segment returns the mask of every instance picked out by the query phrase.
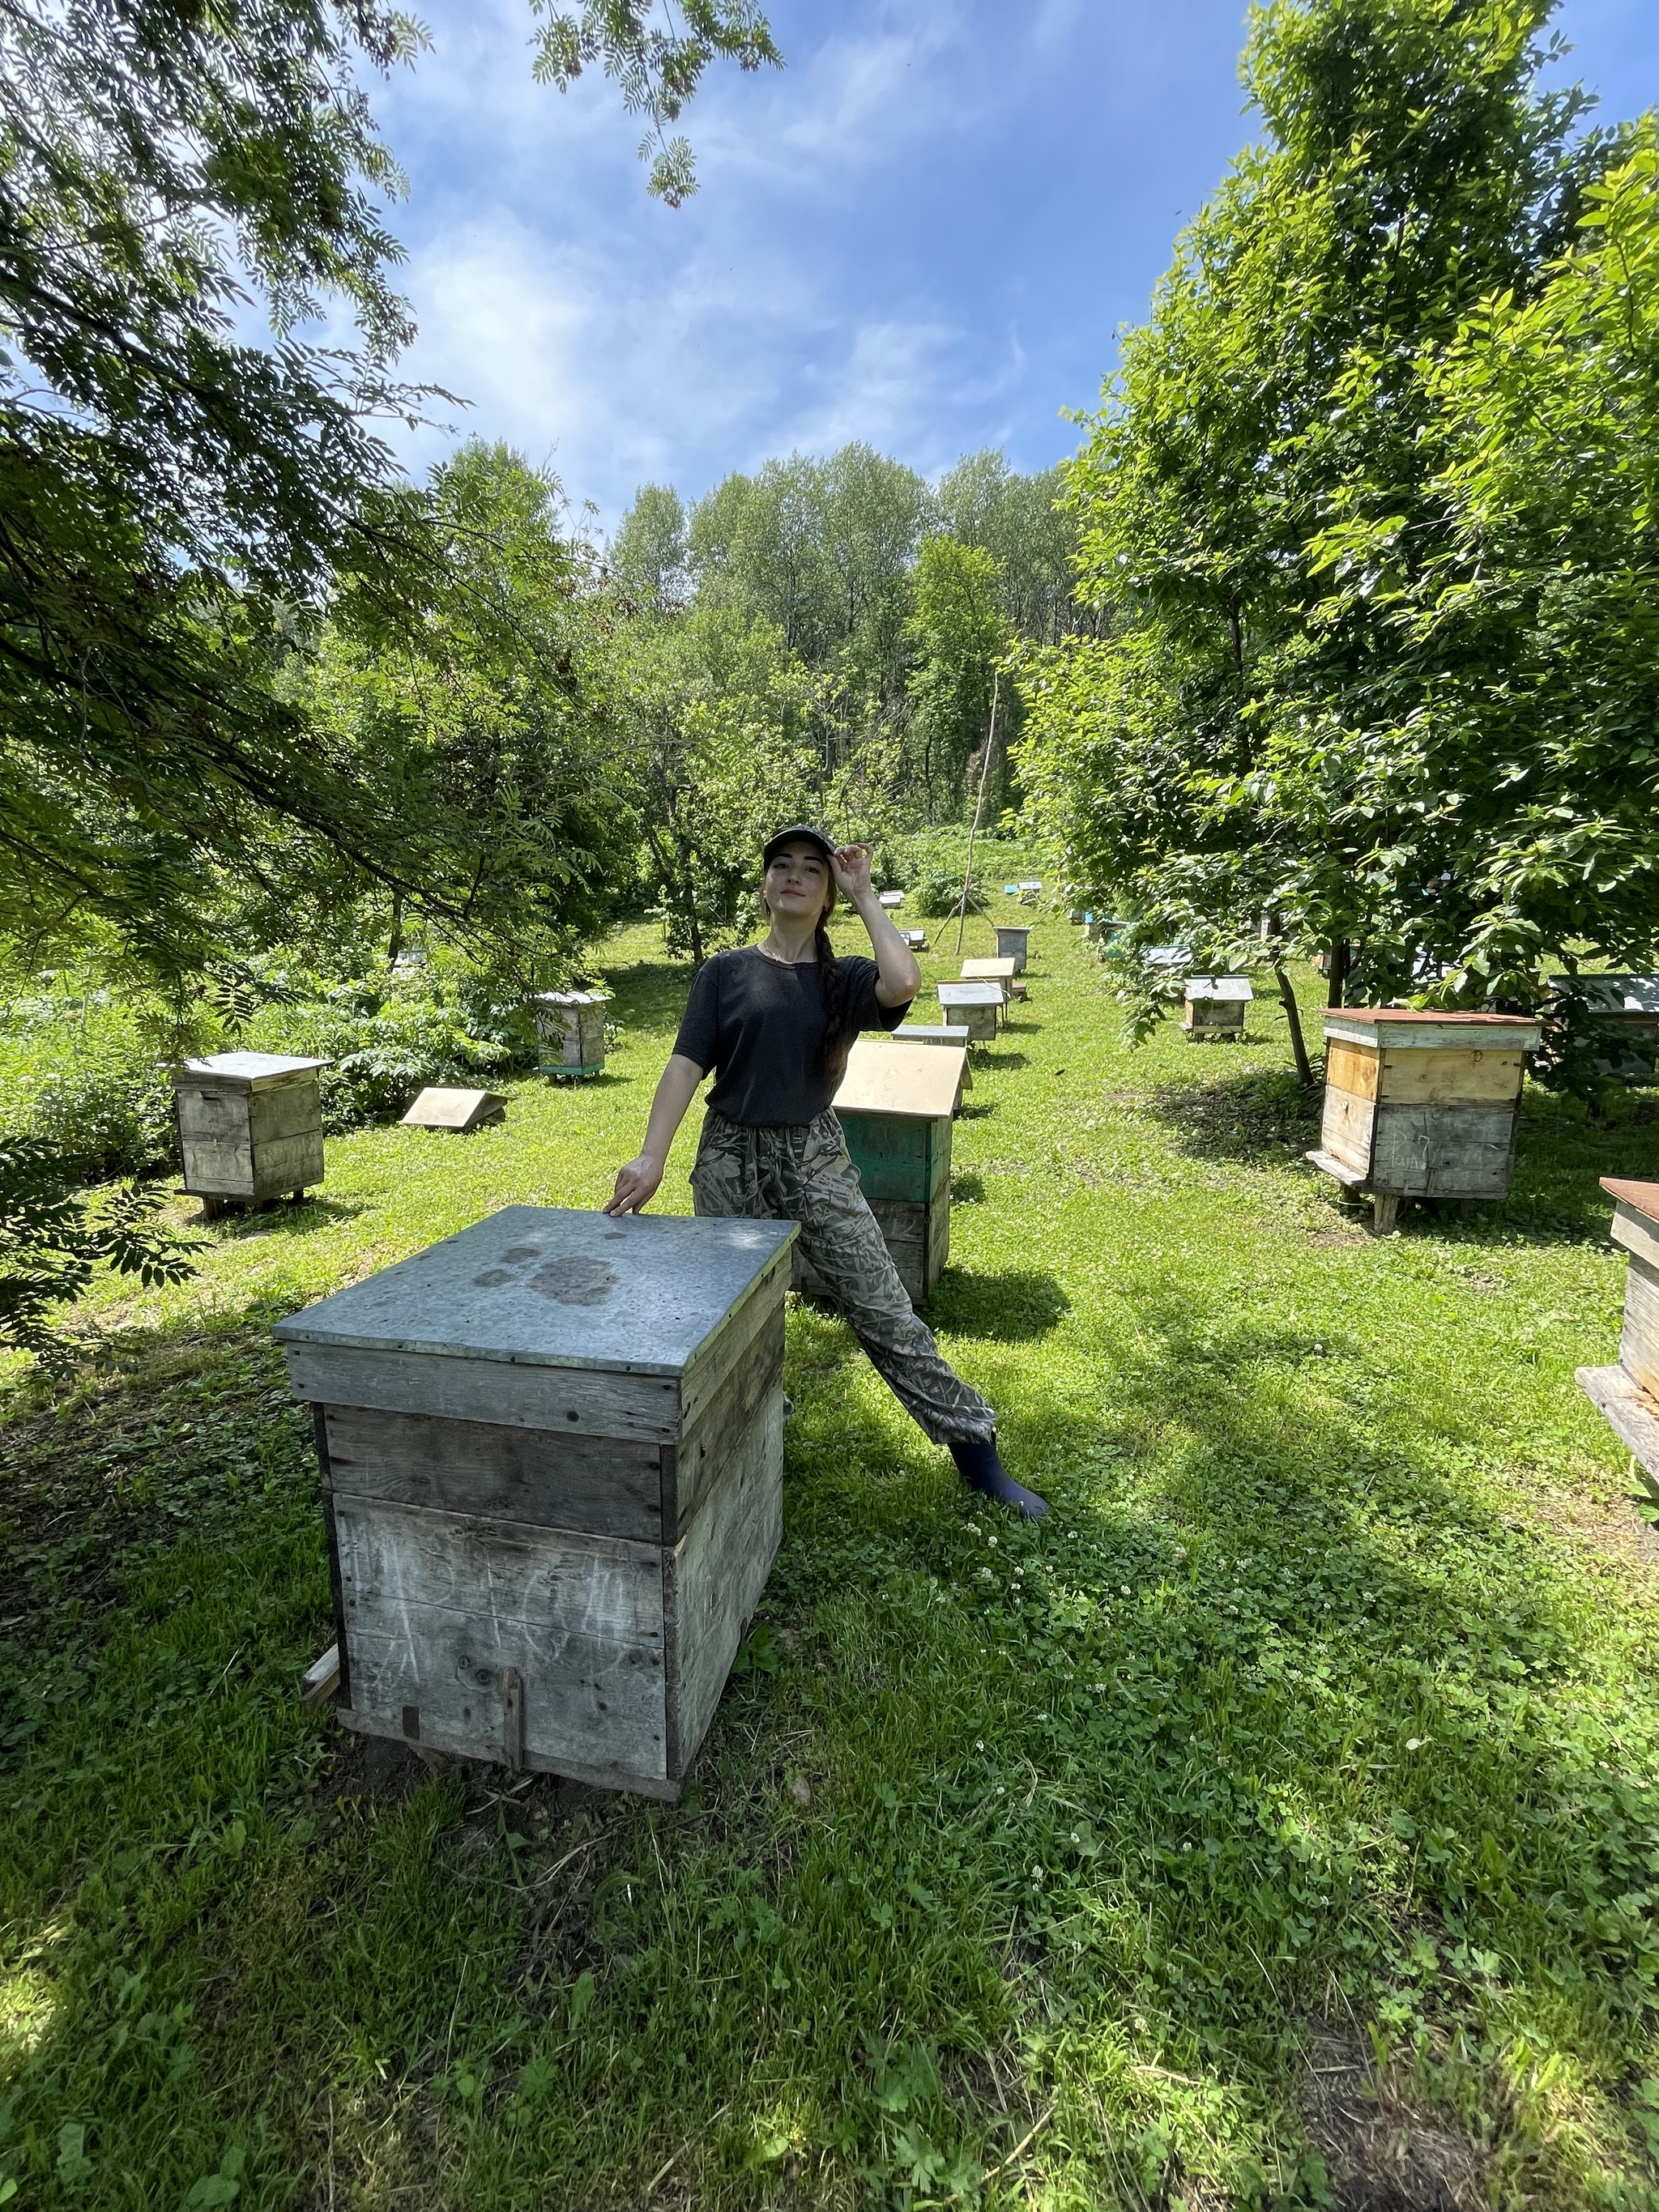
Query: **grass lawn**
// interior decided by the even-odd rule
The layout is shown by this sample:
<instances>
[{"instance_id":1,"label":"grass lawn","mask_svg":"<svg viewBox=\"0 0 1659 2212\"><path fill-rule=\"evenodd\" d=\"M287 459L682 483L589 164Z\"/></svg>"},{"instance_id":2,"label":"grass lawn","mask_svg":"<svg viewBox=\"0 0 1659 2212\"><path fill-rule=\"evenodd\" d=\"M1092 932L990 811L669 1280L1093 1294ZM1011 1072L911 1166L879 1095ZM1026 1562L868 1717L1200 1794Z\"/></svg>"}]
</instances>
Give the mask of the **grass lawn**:
<instances>
[{"instance_id":1,"label":"grass lawn","mask_svg":"<svg viewBox=\"0 0 1659 2212\"><path fill-rule=\"evenodd\" d=\"M506 1128L458 1139L384 1128L333 1141L316 1202L215 1224L193 1284L136 1300L112 1283L88 1301L81 1379L56 1406L14 1375L4 1428L0 2203L125 2208L923 2206L1659 2207L1654 1564L1613 1440L1573 1385L1574 1365L1613 1358L1624 1279L1597 1174L1659 1175L1659 1126L1601 1128L1529 1097L1514 1198L1468 1224L1407 1212L1401 1235L1374 1243L1298 1158L1310 1136L1278 1010L1259 1000L1245 1046L1125 1048L1103 975L1068 928L1036 928L1030 1008L979 1062L957 1143L952 1265L931 1314L948 1354L999 1408L1008 1462L1055 1507L1036 1529L969 1501L825 1313L790 1312L785 1548L689 1789L673 1808L488 1771L432 1778L400 1747L362 1745L298 1706L298 1675L331 1638L314 1464L267 1331L278 1315L513 1201L592 1206L636 1143L689 978L640 930L609 948L622 1038L605 1079L579 1090L515 1085ZM660 1203L688 1211L689 1124Z\"/></svg>"}]
</instances>

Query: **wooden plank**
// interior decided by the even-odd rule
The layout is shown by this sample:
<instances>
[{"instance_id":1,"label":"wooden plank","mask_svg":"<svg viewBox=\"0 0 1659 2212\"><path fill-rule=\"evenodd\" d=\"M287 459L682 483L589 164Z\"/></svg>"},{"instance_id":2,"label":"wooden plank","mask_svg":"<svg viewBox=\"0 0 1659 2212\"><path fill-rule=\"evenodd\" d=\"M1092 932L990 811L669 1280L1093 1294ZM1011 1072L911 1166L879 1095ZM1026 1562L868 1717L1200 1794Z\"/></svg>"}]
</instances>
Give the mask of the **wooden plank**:
<instances>
[{"instance_id":1,"label":"wooden plank","mask_svg":"<svg viewBox=\"0 0 1659 2212\"><path fill-rule=\"evenodd\" d=\"M1326 1042L1340 1041L1379 1048L1460 1050L1474 1048L1524 1052L1536 1050L1541 1041L1541 1025L1535 1018L1483 1013L1437 1013L1409 1009L1346 1009L1327 1011L1322 1024Z\"/></svg>"},{"instance_id":2,"label":"wooden plank","mask_svg":"<svg viewBox=\"0 0 1659 2212\"><path fill-rule=\"evenodd\" d=\"M1337 1040L1328 1044L1326 1060L1327 1085L1363 1099L1376 1099L1381 1055L1370 1046Z\"/></svg>"},{"instance_id":3,"label":"wooden plank","mask_svg":"<svg viewBox=\"0 0 1659 2212\"><path fill-rule=\"evenodd\" d=\"M693 1421L688 1422L675 1455L673 1497L664 1498L660 1517L665 1541L674 1542L685 1534L694 1516L701 1511L763 1402L774 1388L782 1388L786 1317L781 1298L772 1308L714 1396L701 1405Z\"/></svg>"},{"instance_id":4,"label":"wooden plank","mask_svg":"<svg viewBox=\"0 0 1659 2212\"><path fill-rule=\"evenodd\" d=\"M252 1091L244 1102L246 1122L256 1149L286 1138L313 1133L320 1136L320 1099L315 1077L289 1081Z\"/></svg>"},{"instance_id":5,"label":"wooden plank","mask_svg":"<svg viewBox=\"0 0 1659 2212\"><path fill-rule=\"evenodd\" d=\"M542 1771L562 1771L568 1761L593 1771L666 1778L661 1552L659 1548L337 1495L336 1510L355 1714L381 1735L404 1734L406 1711L413 1711L420 1743L467 1757L505 1759L510 1753L507 1668L522 1679L522 1759Z\"/></svg>"},{"instance_id":6,"label":"wooden plank","mask_svg":"<svg viewBox=\"0 0 1659 2212\"><path fill-rule=\"evenodd\" d=\"M325 1173L322 1134L319 1128L253 1147L254 1197L260 1200L322 1181Z\"/></svg>"},{"instance_id":7,"label":"wooden plank","mask_svg":"<svg viewBox=\"0 0 1659 2212\"><path fill-rule=\"evenodd\" d=\"M1629 1264L1620 1348L1620 1364L1641 1389L1659 1399L1659 1270L1643 1259L1633 1255Z\"/></svg>"},{"instance_id":8,"label":"wooden plank","mask_svg":"<svg viewBox=\"0 0 1659 2212\"><path fill-rule=\"evenodd\" d=\"M337 1641L306 1672L301 1683L301 1709L308 1713L317 1710L337 1692L341 1680L340 1649Z\"/></svg>"},{"instance_id":9,"label":"wooden plank","mask_svg":"<svg viewBox=\"0 0 1659 2212\"><path fill-rule=\"evenodd\" d=\"M199 1140L185 1140L182 1146L185 1188L191 1194L252 1198L255 1186L252 1152L250 1142L237 1146L223 1141L204 1143Z\"/></svg>"},{"instance_id":10,"label":"wooden plank","mask_svg":"<svg viewBox=\"0 0 1659 2212\"><path fill-rule=\"evenodd\" d=\"M908 1042L861 1038L855 1041L849 1054L847 1071L833 1103L838 1115L848 1113L879 1114L927 1121L949 1116L956 1106L965 1057L965 1046L951 1048Z\"/></svg>"},{"instance_id":11,"label":"wooden plank","mask_svg":"<svg viewBox=\"0 0 1659 2212\"><path fill-rule=\"evenodd\" d=\"M459 1420L330 1404L322 1408L333 1485L338 1492L573 1531L647 1541L662 1539L660 1445L647 1442L510 1425L493 1421Z\"/></svg>"},{"instance_id":12,"label":"wooden plank","mask_svg":"<svg viewBox=\"0 0 1659 2212\"><path fill-rule=\"evenodd\" d=\"M782 1310L784 1297L791 1281L793 1249L798 1239L793 1234L787 1243L780 1247L766 1267L754 1279L746 1294L728 1309L720 1325L698 1348L685 1370L678 1387L679 1425L674 1442L692 1427L729 1376Z\"/></svg>"},{"instance_id":13,"label":"wooden plank","mask_svg":"<svg viewBox=\"0 0 1659 2212\"><path fill-rule=\"evenodd\" d=\"M1386 1104L1471 1103L1507 1103L1520 1096L1524 1073L1524 1057L1517 1051L1476 1048L1449 1050L1398 1049L1388 1043L1381 1056L1378 1098Z\"/></svg>"},{"instance_id":14,"label":"wooden plank","mask_svg":"<svg viewBox=\"0 0 1659 2212\"><path fill-rule=\"evenodd\" d=\"M1616 1205L1610 1231L1613 1242L1653 1267L1659 1268L1659 1219L1621 1200Z\"/></svg>"},{"instance_id":15,"label":"wooden plank","mask_svg":"<svg viewBox=\"0 0 1659 2212\"><path fill-rule=\"evenodd\" d=\"M1503 1196L1510 1186L1517 1106L1378 1104L1370 1178L1374 1188L1401 1195L1492 1198Z\"/></svg>"},{"instance_id":16,"label":"wooden plank","mask_svg":"<svg viewBox=\"0 0 1659 2212\"><path fill-rule=\"evenodd\" d=\"M618 1374L611 1371L324 1345L301 1340L283 1344L291 1386L298 1397L320 1402L594 1436L677 1442L680 1425L678 1383L672 1376Z\"/></svg>"},{"instance_id":17,"label":"wooden plank","mask_svg":"<svg viewBox=\"0 0 1659 2212\"><path fill-rule=\"evenodd\" d=\"M1581 1368L1575 1372L1577 1382L1650 1477L1659 1483L1659 1405L1632 1380L1621 1365L1600 1369Z\"/></svg>"},{"instance_id":18,"label":"wooden plank","mask_svg":"<svg viewBox=\"0 0 1659 2212\"><path fill-rule=\"evenodd\" d=\"M1364 1178L1371 1172L1376 1108L1374 1099L1333 1087L1328 1080L1324 1098L1321 1134L1321 1149Z\"/></svg>"},{"instance_id":19,"label":"wooden plank","mask_svg":"<svg viewBox=\"0 0 1659 2212\"><path fill-rule=\"evenodd\" d=\"M175 1099L181 1136L187 1141L244 1144L249 1139L251 1127L251 1095L240 1090L182 1087L176 1091ZM285 1086L285 1090L270 1095L274 1097L296 1095L297 1086Z\"/></svg>"},{"instance_id":20,"label":"wooden plank","mask_svg":"<svg viewBox=\"0 0 1659 2212\"><path fill-rule=\"evenodd\" d=\"M402 1118L401 1126L465 1133L486 1124L503 1121L507 1102L505 1096L482 1090L428 1086L422 1091Z\"/></svg>"},{"instance_id":21,"label":"wooden plank","mask_svg":"<svg viewBox=\"0 0 1659 2212\"><path fill-rule=\"evenodd\" d=\"M861 1190L869 1202L879 1198L923 1201L932 1197L949 1176L952 1123L948 1112L937 1121L924 1121L876 1113L848 1113L842 1119L849 1156L859 1172Z\"/></svg>"},{"instance_id":22,"label":"wooden plank","mask_svg":"<svg viewBox=\"0 0 1659 2212\"><path fill-rule=\"evenodd\" d=\"M1357 1170L1319 1148L1305 1152L1303 1158L1321 1171L1331 1176L1351 1190L1363 1187L1367 1179L1366 1173Z\"/></svg>"},{"instance_id":23,"label":"wooden plank","mask_svg":"<svg viewBox=\"0 0 1659 2212\"><path fill-rule=\"evenodd\" d=\"M688 1771L711 1722L746 1625L755 1611L781 1545L784 1398L781 1381L772 1386L683 1541L663 1563L663 1607L669 1662L666 1692L669 1742L666 1774L677 1781Z\"/></svg>"}]
</instances>

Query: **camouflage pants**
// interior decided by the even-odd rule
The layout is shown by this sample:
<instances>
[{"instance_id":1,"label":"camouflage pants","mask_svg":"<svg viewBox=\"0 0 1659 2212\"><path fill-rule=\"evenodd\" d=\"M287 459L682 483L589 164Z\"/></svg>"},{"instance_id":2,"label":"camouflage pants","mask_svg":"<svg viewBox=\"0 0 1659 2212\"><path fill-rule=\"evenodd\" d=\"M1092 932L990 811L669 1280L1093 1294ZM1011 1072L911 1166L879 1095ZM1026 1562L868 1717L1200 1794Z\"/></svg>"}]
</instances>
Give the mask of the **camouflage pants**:
<instances>
[{"instance_id":1,"label":"camouflage pants","mask_svg":"<svg viewBox=\"0 0 1659 2212\"><path fill-rule=\"evenodd\" d=\"M916 1315L861 1189L836 1117L828 1109L807 1125L755 1127L739 1124L711 1109L706 1116L691 1179L696 1212L702 1216L794 1220L804 1255L830 1290L876 1369L907 1411L934 1443L994 1436L996 1419L991 1408L942 1358L931 1332Z\"/></svg>"}]
</instances>

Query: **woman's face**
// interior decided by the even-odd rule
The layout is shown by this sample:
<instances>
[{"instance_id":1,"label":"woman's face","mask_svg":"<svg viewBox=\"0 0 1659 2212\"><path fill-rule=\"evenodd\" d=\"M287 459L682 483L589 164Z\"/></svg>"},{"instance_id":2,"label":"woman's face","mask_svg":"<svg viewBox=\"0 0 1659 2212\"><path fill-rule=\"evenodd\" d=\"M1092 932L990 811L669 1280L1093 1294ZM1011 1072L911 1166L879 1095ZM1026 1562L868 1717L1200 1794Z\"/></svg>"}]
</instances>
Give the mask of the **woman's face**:
<instances>
[{"instance_id":1,"label":"woman's face","mask_svg":"<svg viewBox=\"0 0 1659 2212\"><path fill-rule=\"evenodd\" d=\"M763 893L769 910L794 919L815 919L824 908L833 888L827 860L816 847L803 842L789 843L777 853L767 868Z\"/></svg>"}]
</instances>

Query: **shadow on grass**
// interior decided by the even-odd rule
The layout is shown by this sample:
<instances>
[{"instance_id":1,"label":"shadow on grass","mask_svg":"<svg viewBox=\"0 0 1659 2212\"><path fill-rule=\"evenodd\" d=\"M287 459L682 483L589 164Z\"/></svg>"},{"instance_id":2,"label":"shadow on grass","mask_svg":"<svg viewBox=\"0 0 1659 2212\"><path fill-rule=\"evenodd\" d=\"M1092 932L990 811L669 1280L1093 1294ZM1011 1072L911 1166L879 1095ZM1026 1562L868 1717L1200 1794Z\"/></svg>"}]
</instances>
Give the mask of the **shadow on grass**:
<instances>
[{"instance_id":1,"label":"shadow on grass","mask_svg":"<svg viewBox=\"0 0 1659 2212\"><path fill-rule=\"evenodd\" d=\"M994 1274L978 1274L948 1266L940 1278L928 1307L929 1323L957 1335L1011 1342L1031 1341L1052 1330L1070 1310L1070 1300L1054 1276L1044 1271L1024 1269L1005 1270Z\"/></svg>"},{"instance_id":2,"label":"shadow on grass","mask_svg":"<svg viewBox=\"0 0 1659 2212\"><path fill-rule=\"evenodd\" d=\"M602 970L607 988L614 994L609 1018L626 1027L630 1024L652 1030L676 1026L684 1006L695 972L690 962L642 961Z\"/></svg>"},{"instance_id":3,"label":"shadow on grass","mask_svg":"<svg viewBox=\"0 0 1659 2212\"><path fill-rule=\"evenodd\" d=\"M1164 1082L1152 1089L1147 1095L1147 1110L1170 1130L1180 1149L1192 1156L1255 1162L1297 1157L1319 1141L1320 1092L1305 1093L1291 1071L1233 1065L1207 1081Z\"/></svg>"}]
</instances>

